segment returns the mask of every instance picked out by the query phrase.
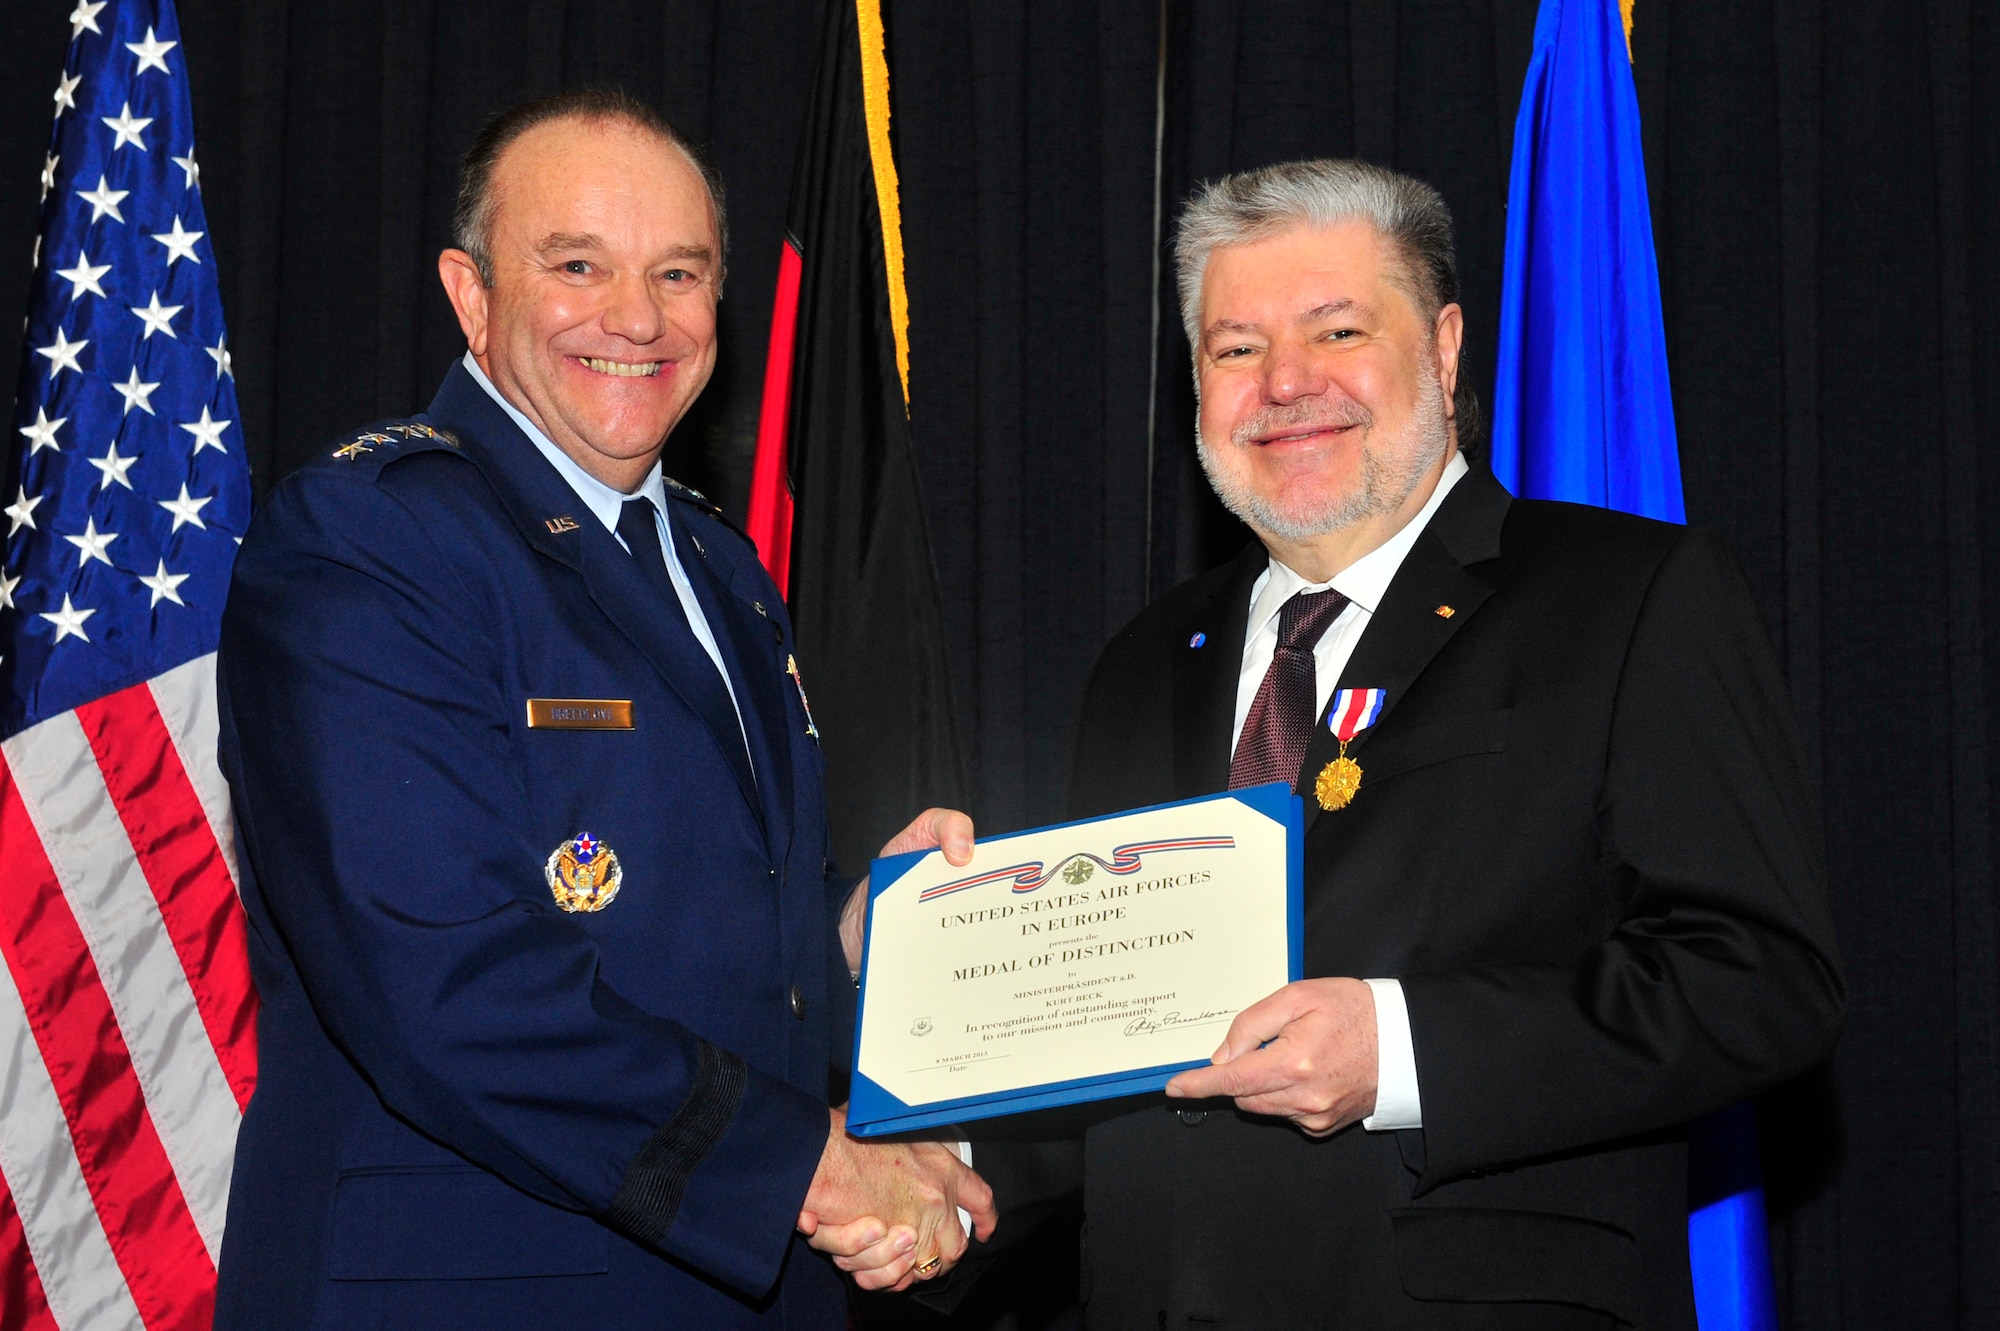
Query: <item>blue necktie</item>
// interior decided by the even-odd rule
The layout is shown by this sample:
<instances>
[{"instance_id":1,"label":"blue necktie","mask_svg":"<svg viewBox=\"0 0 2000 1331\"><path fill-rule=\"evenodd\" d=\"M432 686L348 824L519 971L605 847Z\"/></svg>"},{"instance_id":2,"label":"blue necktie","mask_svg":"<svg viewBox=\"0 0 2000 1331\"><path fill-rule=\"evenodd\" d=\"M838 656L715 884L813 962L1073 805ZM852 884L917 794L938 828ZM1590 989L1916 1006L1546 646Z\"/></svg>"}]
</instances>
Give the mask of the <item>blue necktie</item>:
<instances>
[{"instance_id":1,"label":"blue necktie","mask_svg":"<svg viewBox=\"0 0 2000 1331\"><path fill-rule=\"evenodd\" d=\"M652 502L642 496L623 501L617 524L617 529L645 579L672 609L675 618L684 625L688 622L684 606L668 572L658 532L656 510Z\"/></svg>"}]
</instances>

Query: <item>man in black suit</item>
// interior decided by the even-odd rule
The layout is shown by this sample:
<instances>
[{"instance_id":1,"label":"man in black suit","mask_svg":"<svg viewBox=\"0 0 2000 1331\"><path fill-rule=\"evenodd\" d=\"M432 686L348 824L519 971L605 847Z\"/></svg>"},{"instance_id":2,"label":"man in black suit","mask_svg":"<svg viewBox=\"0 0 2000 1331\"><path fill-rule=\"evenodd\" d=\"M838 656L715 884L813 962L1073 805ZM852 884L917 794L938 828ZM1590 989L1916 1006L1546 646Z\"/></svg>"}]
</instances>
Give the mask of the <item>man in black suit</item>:
<instances>
[{"instance_id":1,"label":"man in black suit","mask_svg":"<svg viewBox=\"0 0 2000 1331\"><path fill-rule=\"evenodd\" d=\"M1454 403L1462 338L1449 214L1429 186L1356 162L1272 166L1212 184L1184 212L1177 242L1181 294L1200 393L1200 458L1219 495L1259 538L1236 562L1176 588L1122 629L1098 659L1081 712L1071 803L1078 817L1284 778L1305 798L1305 978L1239 1014L1212 1065L1176 1077L1167 1099L1090 1127L1084 1150L1087 1323L1096 1329L1694 1327L1686 1231L1686 1123L1798 1072L1828 1055L1843 1013L1816 817L1777 671L1748 589L1722 542L1702 532L1571 505L1517 500L1460 452ZM1384 689L1386 705L1345 749L1362 774L1350 804L1325 808L1315 787L1342 750L1326 716L1335 689ZM1005 1147L980 1163L1003 1190Z\"/></svg>"}]
</instances>

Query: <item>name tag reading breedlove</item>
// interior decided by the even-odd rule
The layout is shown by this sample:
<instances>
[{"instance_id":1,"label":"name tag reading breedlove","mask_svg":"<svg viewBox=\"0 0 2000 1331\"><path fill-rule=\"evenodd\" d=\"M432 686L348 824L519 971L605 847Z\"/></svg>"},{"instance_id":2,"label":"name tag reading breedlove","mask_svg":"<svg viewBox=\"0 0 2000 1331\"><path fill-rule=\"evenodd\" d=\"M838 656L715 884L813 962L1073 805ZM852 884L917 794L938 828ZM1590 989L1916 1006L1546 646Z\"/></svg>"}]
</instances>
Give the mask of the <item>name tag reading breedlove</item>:
<instances>
[{"instance_id":1,"label":"name tag reading breedlove","mask_svg":"<svg viewBox=\"0 0 2000 1331\"><path fill-rule=\"evenodd\" d=\"M1206 1064L1236 1014L1302 974L1302 808L1289 786L1275 783L1200 799L978 841L971 863L953 867L937 850L877 859L872 867L848 1131L864 1138L1160 1089L1179 1070Z\"/></svg>"},{"instance_id":2,"label":"name tag reading breedlove","mask_svg":"<svg viewBox=\"0 0 2000 1331\"><path fill-rule=\"evenodd\" d=\"M634 729L632 701L628 699L591 699L529 698L527 702L527 723L529 728L569 730L630 730Z\"/></svg>"}]
</instances>

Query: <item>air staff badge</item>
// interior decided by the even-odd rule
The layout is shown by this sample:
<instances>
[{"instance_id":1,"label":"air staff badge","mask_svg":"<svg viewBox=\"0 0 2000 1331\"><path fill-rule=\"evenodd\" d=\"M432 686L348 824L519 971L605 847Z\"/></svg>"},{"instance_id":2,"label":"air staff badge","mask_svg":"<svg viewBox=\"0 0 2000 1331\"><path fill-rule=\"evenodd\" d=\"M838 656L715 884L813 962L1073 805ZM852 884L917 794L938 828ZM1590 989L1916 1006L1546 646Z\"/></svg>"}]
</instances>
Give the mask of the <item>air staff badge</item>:
<instances>
[{"instance_id":1,"label":"air staff badge","mask_svg":"<svg viewBox=\"0 0 2000 1331\"><path fill-rule=\"evenodd\" d=\"M1329 728L1339 741L1339 755L1322 769L1315 783L1315 793L1322 809L1332 811L1347 807L1357 791L1363 774L1359 765L1347 755L1347 746L1355 735L1375 722L1386 701L1386 690L1379 688L1364 689L1342 689L1336 695L1327 715Z\"/></svg>"},{"instance_id":2,"label":"air staff badge","mask_svg":"<svg viewBox=\"0 0 2000 1331\"><path fill-rule=\"evenodd\" d=\"M559 908L570 913L599 911L610 904L622 884L622 867L615 853L601 841L584 832L558 846L545 863L545 876Z\"/></svg>"}]
</instances>

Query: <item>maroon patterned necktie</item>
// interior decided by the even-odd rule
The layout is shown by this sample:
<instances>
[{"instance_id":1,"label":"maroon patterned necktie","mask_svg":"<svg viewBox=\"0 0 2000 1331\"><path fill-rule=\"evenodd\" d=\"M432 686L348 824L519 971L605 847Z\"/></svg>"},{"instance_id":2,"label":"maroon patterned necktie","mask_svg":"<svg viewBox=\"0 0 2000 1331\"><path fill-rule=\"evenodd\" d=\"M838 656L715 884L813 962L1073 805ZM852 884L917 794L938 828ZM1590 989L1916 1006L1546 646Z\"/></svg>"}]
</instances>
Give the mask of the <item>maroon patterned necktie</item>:
<instances>
[{"instance_id":1,"label":"maroon patterned necktie","mask_svg":"<svg viewBox=\"0 0 2000 1331\"><path fill-rule=\"evenodd\" d=\"M1275 781L1296 783L1315 724L1315 645L1349 601L1345 595L1330 589L1318 592L1297 592L1279 611L1278 643L1271 663L1252 702L1231 765L1229 787L1233 789Z\"/></svg>"}]
</instances>

